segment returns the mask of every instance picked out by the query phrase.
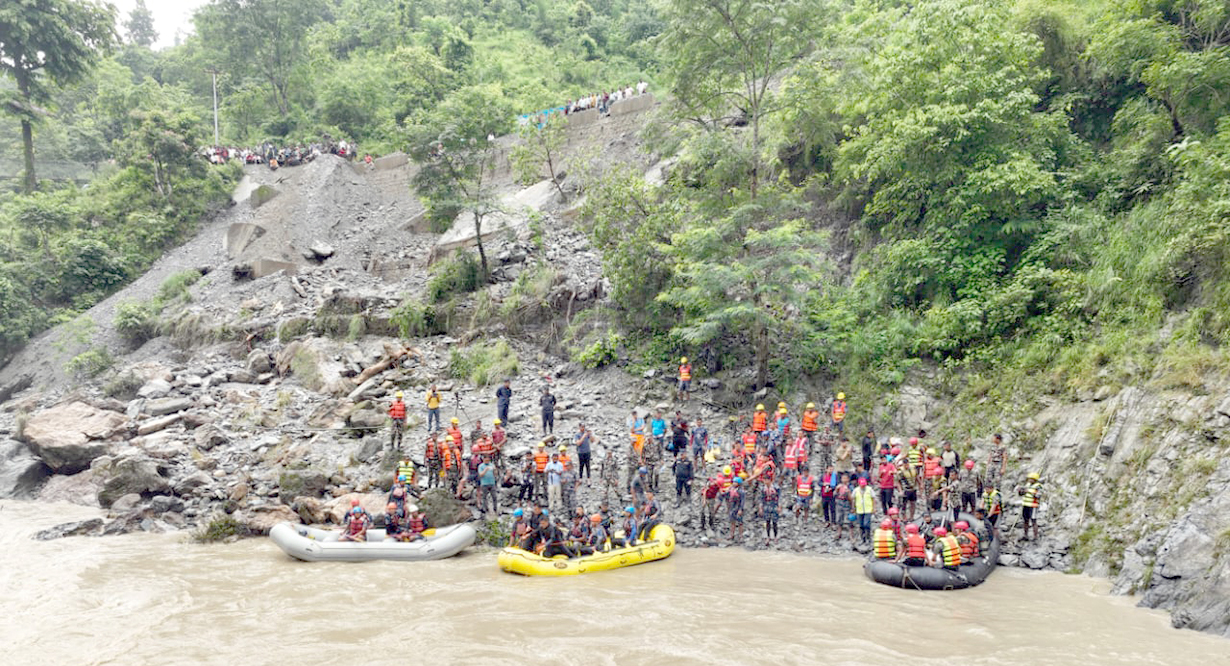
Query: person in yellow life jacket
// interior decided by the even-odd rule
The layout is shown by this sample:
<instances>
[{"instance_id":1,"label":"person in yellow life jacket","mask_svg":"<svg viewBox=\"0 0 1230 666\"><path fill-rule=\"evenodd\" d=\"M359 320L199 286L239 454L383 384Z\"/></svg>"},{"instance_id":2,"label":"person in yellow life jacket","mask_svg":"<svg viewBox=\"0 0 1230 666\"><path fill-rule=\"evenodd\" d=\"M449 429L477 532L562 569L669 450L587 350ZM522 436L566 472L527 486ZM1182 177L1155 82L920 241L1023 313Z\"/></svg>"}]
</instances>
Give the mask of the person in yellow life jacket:
<instances>
[{"instance_id":1,"label":"person in yellow life jacket","mask_svg":"<svg viewBox=\"0 0 1230 666\"><path fill-rule=\"evenodd\" d=\"M918 437L911 437L909 441L909 447L906 453L907 459L910 465L915 468L921 468L923 463L923 453Z\"/></svg>"},{"instance_id":2,"label":"person in yellow life jacket","mask_svg":"<svg viewBox=\"0 0 1230 666\"><path fill-rule=\"evenodd\" d=\"M905 527L906 535L900 555L902 559L902 564L909 566L924 566L927 562L927 547L925 538L919 534L919 527L913 523L908 523Z\"/></svg>"},{"instance_id":3,"label":"person in yellow life jacket","mask_svg":"<svg viewBox=\"0 0 1230 666\"><path fill-rule=\"evenodd\" d=\"M689 399L690 389L692 378L692 367L687 356L681 358L678 370L678 395L680 400L685 402Z\"/></svg>"},{"instance_id":4,"label":"person in yellow life jacket","mask_svg":"<svg viewBox=\"0 0 1230 666\"><path fill-rule=\"evenodd\" d=\"M831 413L832 427L840 433L844 434L844 422L847 412L846 396L843 392L839 392L831 404Z\"/></svg>"},{"instance_id":5,"label":"person in yellow life jacket","mask_svg":"<svg viewBox=\"0 0 1230 666\"><path fill-rule=\"evenodd\" d=\"M944 527L937 527L934 531L935 541L932 547L936 556L935 561L936 566L955 571L961 563L961 547L956 538L950 535Z\"/></svg>"},{"instance_id":6,"label":"person in yellow life jacket","mask_svg":"<svg viewBox=\"0 0 1230 666\"><path fill-rule=\"evenodd\" d=\"M440 428L440 414L441 396L435 384L432 384L426 395L427 421L427 428L430 433Z\"/></svg>"},{"instance_id":7,"label":"person in yellow life jacket","mask_svg":"<svg viewBox=\"0 0 1230 666\"><path fill-rule=\"evenodd\" d=\"M1031 524L1033 528L1033 539L1038 540L1038 526L1036 514L1041 502L1042 486L1039 473L1032 472L1027 475L1027 481L1025 486L1019 489L1022 499L1022 517L1024 538L1028 539Z\"/></svg>"},{"instance_id":8,"label":"person in yellow life jacket","mask_svg":"<svg viewBox=\"0 0 1230 666\"><path fill-rule=\"evenodd\" d=\"M1002 497L999 490L991 486L986 486L983 490L981 506L979 507L985 517L986 522L990 523L992 534L998 535L998 521L1002 513Z\"/></svg>"},{"instance_id":9,"label":"person in yellow life jacket","mask_svg":"<svg viewBox=\"0 0 1230 666\"><path fill-rule=\"evenodd\" d=\"M388 414L391 420L391 434L390 447L396 450L401 443L405 425L406 417L406 406L403 400L403 393L399 390L395 395L394 400L389 407Z\"/></svg>"},{"instance_id":10,"label":"person in yellow life jacket","mask_svg":"<svg viewBox=\"0 0 1230 666\"><path fill-rule=\"evenodd\" d=\"M752 429L758 436L767 431L768 425L768 417L763 404L758 404L753 415L752 424Z\"/></svg>"},{"instance_id":11,"label":"person in yellow life jacket","mask_svg":"<svg viewBox=\"0 0 1230 666\"><path fill-rule=\"evenodd\" d=\"M976 532L970 528L969 524L965 521L958 521L953 524L954 530L954 535L961 547L961 551L962 563L969 563L975 558L981 556L980 540Z\"/></svg>"},{"instance_id":12,"label":"person in yellow life jacket","mask_svg":"<svg viewBox=\"0 0 1230 666\"><path fill-rule=\"evenodd\" d=\"M892 521L888 519L884 519L880 524L878 529L874 532L873 539L873 554L876 559L889 560L896 560L898 551L896 537L892 529Z\"/></svg>"}]
</instances>

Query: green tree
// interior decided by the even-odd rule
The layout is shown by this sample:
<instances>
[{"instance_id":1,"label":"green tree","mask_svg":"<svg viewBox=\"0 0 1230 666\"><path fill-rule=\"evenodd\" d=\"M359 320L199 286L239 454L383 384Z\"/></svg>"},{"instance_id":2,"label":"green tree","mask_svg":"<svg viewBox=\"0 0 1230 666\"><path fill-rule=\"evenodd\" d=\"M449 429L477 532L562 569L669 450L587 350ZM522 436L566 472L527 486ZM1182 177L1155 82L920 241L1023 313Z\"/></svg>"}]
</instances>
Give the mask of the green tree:
<instances>
[{"instance_id":1,"label":"green tree","mask_svg":"<svg viewBox=\"0 0 1230 666\"><path fill-rule=\"evenodd\" d=\"M489 273L482 235L482 221L500 208L495 189L496 143L488 139L503 134L509 125L514 112L499 87L488 85L463 88L444 101L423 124L414 128L410 154L422 166L412 185L436 215L468 214L473 221L484 281Z\"/></svg>"},{"instance_id":2,"label":"green tree","mask_svg":"<svg viewBox=\"0 0 1230 666\"><path fill-rule=\"evenodd\" d=\"M326 4L321 0L212 0L194 14L194 23L204 45L218 54L225 69L233 74L257 76L269 86L279 111L285 116L291 112L291 97L290 90L293 70L304 60L309 28L325 16Z\"/></svg>"},{"instance_id":3,"label":"green tree","mask_svg":"<svg viewBox=\"0 0 1230 666\"><path fill-rule=\"evenodd\" d=\"M515 171L524 184L531 184L541 178L541 171L545 166L546 176L556 188L562 201L567 201L567 196L562 187L559 171L567 138L565 122L563 118L556 116L539 128L536 123L526 123L518 129L519 142L510 152L510 160Z\"/></svg>"},{"instance_id":4,"label":"green tree","mask_svg":"<svg viewBox=\"0 0 1230 666\"><path fill-rule=\"evenodd\" d=\"M790 359L791 351L816 335L810 320L804 314L809 303L820 295L825 276L827 240L824 234L811 230L805 221L794 219L774 223L776 212L754 200L731 210L728 216L712 222L698 220L672 237L668 255L674 260L676 277L671 287L659 294L658 299L679 309L683 320L671 331L692 346L709 345L724 337L745 335L751 346L756 370L755 387L765 386L770 378L770 363L773 358ZM776 199L776 194L760 200ZM772 207L777 207L783 202L775 201Z\"/></svg>"},{"instance_id":5,"label":"green tree","mask_svg":"<svg viewBox=\"0 0 1230 666\"><path fill-rule=\"evenodd\" d=\"M751 129L750 148L752 161L749 187L752 197L756 197L763 172L761 123L765 117L778 109L773 100L773 84L782 73L810 49L815 28L823 14L820 0L677 0L669 5L666 31L661 37L662 51L672 83L672 91L684 115L709 125L718 125L734 111L742 115Z\"/></svg>"},{"instance_id":6,"label":"green tree","mask_svg":"<svg viewBox=\"0 0 1230 666\"><path fill-rule=\"evenodd\" d=\"M0 107L20 120L25 165L24 192L32 192L38 187L34 161L33 126L36 120L46 113L40 106L50 100L54 86L64 86L82 79L101 55L115 43L115 12L113 6L86 0L28 0L0 4L0 71L16 83L16 95L0 93Z\"/></svg>"},{"instance_id":7,"label":"green tree","mask_svg":"<svg viewBox=\"0 0 1230 666\"><path fill-rule=\"evenodd\" d=\"M138 0L130 12L128 18L124 23L129 43L145 48L151 48L157 40L158 35L155 29L153 13L147 7L144 0Z\"/></svg>"}]
</instances>

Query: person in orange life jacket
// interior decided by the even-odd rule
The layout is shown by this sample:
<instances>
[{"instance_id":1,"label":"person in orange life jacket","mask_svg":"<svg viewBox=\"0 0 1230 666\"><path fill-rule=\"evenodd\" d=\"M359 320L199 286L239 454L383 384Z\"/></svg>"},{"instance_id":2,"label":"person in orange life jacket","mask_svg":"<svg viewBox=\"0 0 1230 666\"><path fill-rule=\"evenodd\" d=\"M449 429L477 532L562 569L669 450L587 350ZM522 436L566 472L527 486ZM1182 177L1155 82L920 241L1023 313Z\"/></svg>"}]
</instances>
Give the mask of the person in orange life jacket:
<instances>
[{"instance_id":1,"label":"person in orange life jacket","mask_svg":"<svg viewBox=\"0 0 1230 666\"><path fill-rule=\"evenodd\" d=\"M460 423L458 418L454 417L450 421L450 426L447 431L447 434L452 437L452 445L459 450L464 446L464 438L460 428Z\"/></svg>"},{"instance_id":2,"label":"person in orange life jacket","mask_svg":"<svg viewBox=\"0 0 1230 666\"><path fill-rule=\"evenodd\" d=\"M832 427L840 433L844 433L844 423L847 411L847 406L844 393L839 392L836 397L832 402L830 406L831 419Z\"/></svg>"},{"instance_id":3,"label":"person in orange life jacket","mask_svg":"<svg viewBox=\"0 0 1230 666\"><path fill-rule=\"evenodd\" d=\"M808 402L802 414L802 419L800 428L807 441L807 446L808 452L810 455L819 426L820 413L815 407L814 403Z\"/></svg>"},{"instance_id":4,"label":"person in orange life jacket","mask_svg":"<svg viewBox=\"0 0 1230 666\"><path fill-rule=\"evenodd\" d=\"M912 523L905 525L906 536L898 556L902 564L909 566L925 566L928 562L927 544L925 538L920 535L918 526Z\"/></svg>"},{"instance_id":5,"label":"person in orange life jacket","mask_svg":"<svg viewBox=\"0 0 1230 666\"><path fill-rule=\"evenodd\" d=\"M636 475L637 469L646 464L645 452L646 440L646 422L644 418L638 415L637 410L633 409L627 423L631 439L631 451L627 459L626 492L631 493L631 485Z\"/></svg>"},{"instance_id":6,"label":"person in orange life jacket","mask_svg":"<svg viewBox=\"0 0 1230 666\"><path fill-rule=\"evenodd\" d=\"M532 476L533 484L533 496L535 501L544 503L547 499L547 480L546 469L551 459L551 455L546 451L546 445L550 442L544 441L539 442L532 458L533 464L533 472Z\"/></svg>"},{"instance_id":7,"label":"person in orange life jacket","mask_svg":"<svg viewBox=\"0 0 1230 666\"><path fill-rule=\"evenodd\" d=\"M896 560L898 556L898 550L897 537L892 528L892 521L886 518L882 520L879 526L875 531L872 539L873 555L876 559L885 560Z\"/></svg>"},{"instance_id":8,"label":"person in orange life jacket","mask_svg":"<svg viewBox=\"0 0 1230 666\"><path fill-rule=\"evenodd\" d=\"M371 516L360 504L360 500L354 497L351 501L351 508L344 520L345 529L343 534L339 537L338 541L354 541L359 542L366 541L366 533L372 522Z\"/></svg>"},{"instance_id":9,"label":"person in orange life jacket","mask_svg":"<svg viewBox=\"0 0 1230 666\"><path fill-rule=\"evenodd\" d=\"M816 476L811 475L808 466L803 466L794 482L795 494L795 501L794 512L795 516L802 524L806 524L809 517L810 506L817 482Z\"/></svg>"},{"instance_id":10,"label":"person in orange life jacket","mask_svg":"<svg viewBox=\"0 0 1230 666\"><path fill-rule=\"evenodd\" d=\"M961 548L956 538L948 533L944 527L938 527L934 529L935 541L932 545L934 566L940 567L951 570L955 570L959 567L961 559Z\"/></svg>"},{"instance_id":11,"label":"person in orange life jacket","mask_svg":"<svg viewBox=\"0 0 1230 666\"><path fill-rule=\"evenodd\" d=\"M752 431L759 437L768 430L768 417L763 404L758 404L752 418Z\"/></svg>"},{"instance_id":12,"label":"person in orange life jacket","mask_svg":"<svg viewBox=\"0 0 1230 666\"><path fill-rule=\"evenodd\" d=\"M692 378L692 367L687 357L682 357L678 371L678 396L681 402L687 402L690 396L690 389Z\"/></svg>"},{"instance_id":13,"label":"person in orange life jacket","mask_svg":"<svg viewBox=\"0 0 1230 666\"><path fill-rule=\"evenodd\" d=\"M966 521L958 521L953 524L954 531L954 535L961 547L961 557L962 563L969 563L975 558L981 556L980 543L979 537Z\"/></svg>"},{"instance_id":14,"label":"person in orange life jacket","mask_svg":"<svg viewBox=\"0 0 1230 666\"><path fill-rule=\"evenodd\" d=\"M389 407L388 414L391 420L391 429L390 448L396 449L401 444L406 420L406 406L403 400L403 392L396 392L394 400Z\"/></svg>"}]
</instances>

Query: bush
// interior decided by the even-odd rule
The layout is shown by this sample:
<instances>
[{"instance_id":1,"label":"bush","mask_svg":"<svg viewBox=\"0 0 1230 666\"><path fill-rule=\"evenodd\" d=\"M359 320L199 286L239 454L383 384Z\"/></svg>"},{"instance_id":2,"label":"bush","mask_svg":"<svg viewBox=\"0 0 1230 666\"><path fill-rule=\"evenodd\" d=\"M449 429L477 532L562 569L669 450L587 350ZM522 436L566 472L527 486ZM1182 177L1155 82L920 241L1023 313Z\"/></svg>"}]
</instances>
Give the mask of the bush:
<instances>
[{"instance_id":1,"label":"bush","mask_svg":"<svg viewBox=\"0 0 1230 666\"><path fill-rule=\"evenodd\" d=\"M507 341L502 339L493 345L476 344L466 348L452 350L448 366L448 374L455 378L468 380L476 386L487 386L519 372L519 360Z\"/></svg>"},{"instance_id":2,"label":"bush","mask_svg":"<svg viewBox=\"0 0 1230 666\"><path fill-rule=\"evenodd\" d=\"M465 250L458 250L450 257L434 264L431 269L432 275L427 284L427 297L429 302L438 303L452 295L473 292L481 285L481 267L475 255Z\"/></svg>"},{"instance_id":3,"label":"bush","mask_svg":"<svg viewBox=\"0 0 1230 666\"><path fill-rule=\"evenodd\" d=\"M195 283L202 277L202 273L194 268L173 274L162 283L155 299L163 308L176 302L191 302L189 287Z\"/></svg>"},{"instance_id":4,"label":"bush","mask_svg":"<svg viewBox=\"0 0 1230 666\"><path fill-rule=\"evenodd\" d=\"M103 392L106 397L127 401L137 397L137 393L144 383L142 379L134 373L130 371L118 375L103 387Z\"/></svg>"},{"instance_id":5,"label":"bush","mask_svg":"<svg viewBox=\"0 0 1230 666\"><path fill-rule=\"evenodd\" d=\"M390 321L397 329L400 336L404 338L424 337L442 332L438 323L435 310L431 305L427 305L414 298L405 297L401 304L391 312Z\"/></svg>"},{"instance_id":6,"label":"bush","mask_svg":"<svg viewBox=\"0 0 1230 666\"><path fill-rule=\"evenodd\" d=\"M65 366L65 371L80 379L86 379L95 377L111 367L114 361L108 351L104 349L94 348L80 354L71 359Z\"/></svg>"},{"instance_id":7,"label":"bush","mask_svg":"<svg viewBox=\"0 0 1230 666\"><path fill-rule=\"evenodd\" d=\"M609 331L605 337L601 337L575 356L574 360L589 369L599 368L610 364L616 361L618 357L618 349L623 341L622 337L613 331Z\"/></svg>"},{"instance_id":8,"label":"bush","mask_svg":"<svg viewBox=\"0 0 1230 666\"><path fill-rule=\"evenodd\" d=\"M210 543L222 541L232 537L246 535L246 529L234 518L228 515L216 518L200 528L194 535L194 540L200 543Z\"/></svg>"},{"instance_id":9,"label":"bush","mask_svg":"<svg viewBox=\"0 0 1230 666\"><path fill-rule=\"evenodd\" d=\"M156 309L153 303L140 303L132 301L124 301L117 306L113 324L119 334L132 345L137 346L156 336L159 322Z\"/></svg>"}]
</instances>

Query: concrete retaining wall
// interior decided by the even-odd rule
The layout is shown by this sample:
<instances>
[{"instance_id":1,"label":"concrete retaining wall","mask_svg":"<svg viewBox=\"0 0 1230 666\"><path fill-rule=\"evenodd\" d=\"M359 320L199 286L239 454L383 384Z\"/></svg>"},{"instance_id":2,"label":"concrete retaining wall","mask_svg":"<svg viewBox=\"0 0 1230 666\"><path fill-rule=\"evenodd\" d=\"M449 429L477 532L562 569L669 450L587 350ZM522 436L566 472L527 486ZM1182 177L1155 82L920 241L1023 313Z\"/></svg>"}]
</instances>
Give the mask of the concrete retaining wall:
<instances>
[{"instance_id":1,"label":"concrete retaining wall","mask_svg":"<svg viewBox=\"0 0 1230 666\"><path fill-rule=\"evenodd\" d=\"M373 160L373 165L374 169L379 171L390 170L405 166L408 162L408 157L405 153L399 152L395 152Z\"/></svg>"},{"instance_id":2,"label":"concrete retaining wall","mask_svg":"<svg viewBox=\"0 0 1230 666\"><path fill-rule=\"evenodd\" d=\"M230 257L238 257L248 246L252 241L265 234L265 229L258 225L250 223L232 223L228 228L224 240L224 248Z\"/></svg>"},{"instance_id":3,"label":"concrete retaining wall","mask_svg":"<svg viewBox=\"0 0 1230 666\"><path fill-rule=\"evenodd\" d=\"M597 122L599 118L597 109L589 109L584 111L572 113L567 116L569 128L579 128L588 126Z\"/></svg>"},{"instance_id":4,"label":"concrete retaining wall","mask_svg":"<svg viewBox=\"0 0 1230 666\"><path fill-rule=\"evenodd\" d=\"M652 94L648 93L626 100L622 100L611 105L610 110L610 115L623 115L629 113L640 112L652 108L656 102Z\"/></svg>"}]
</instances>

